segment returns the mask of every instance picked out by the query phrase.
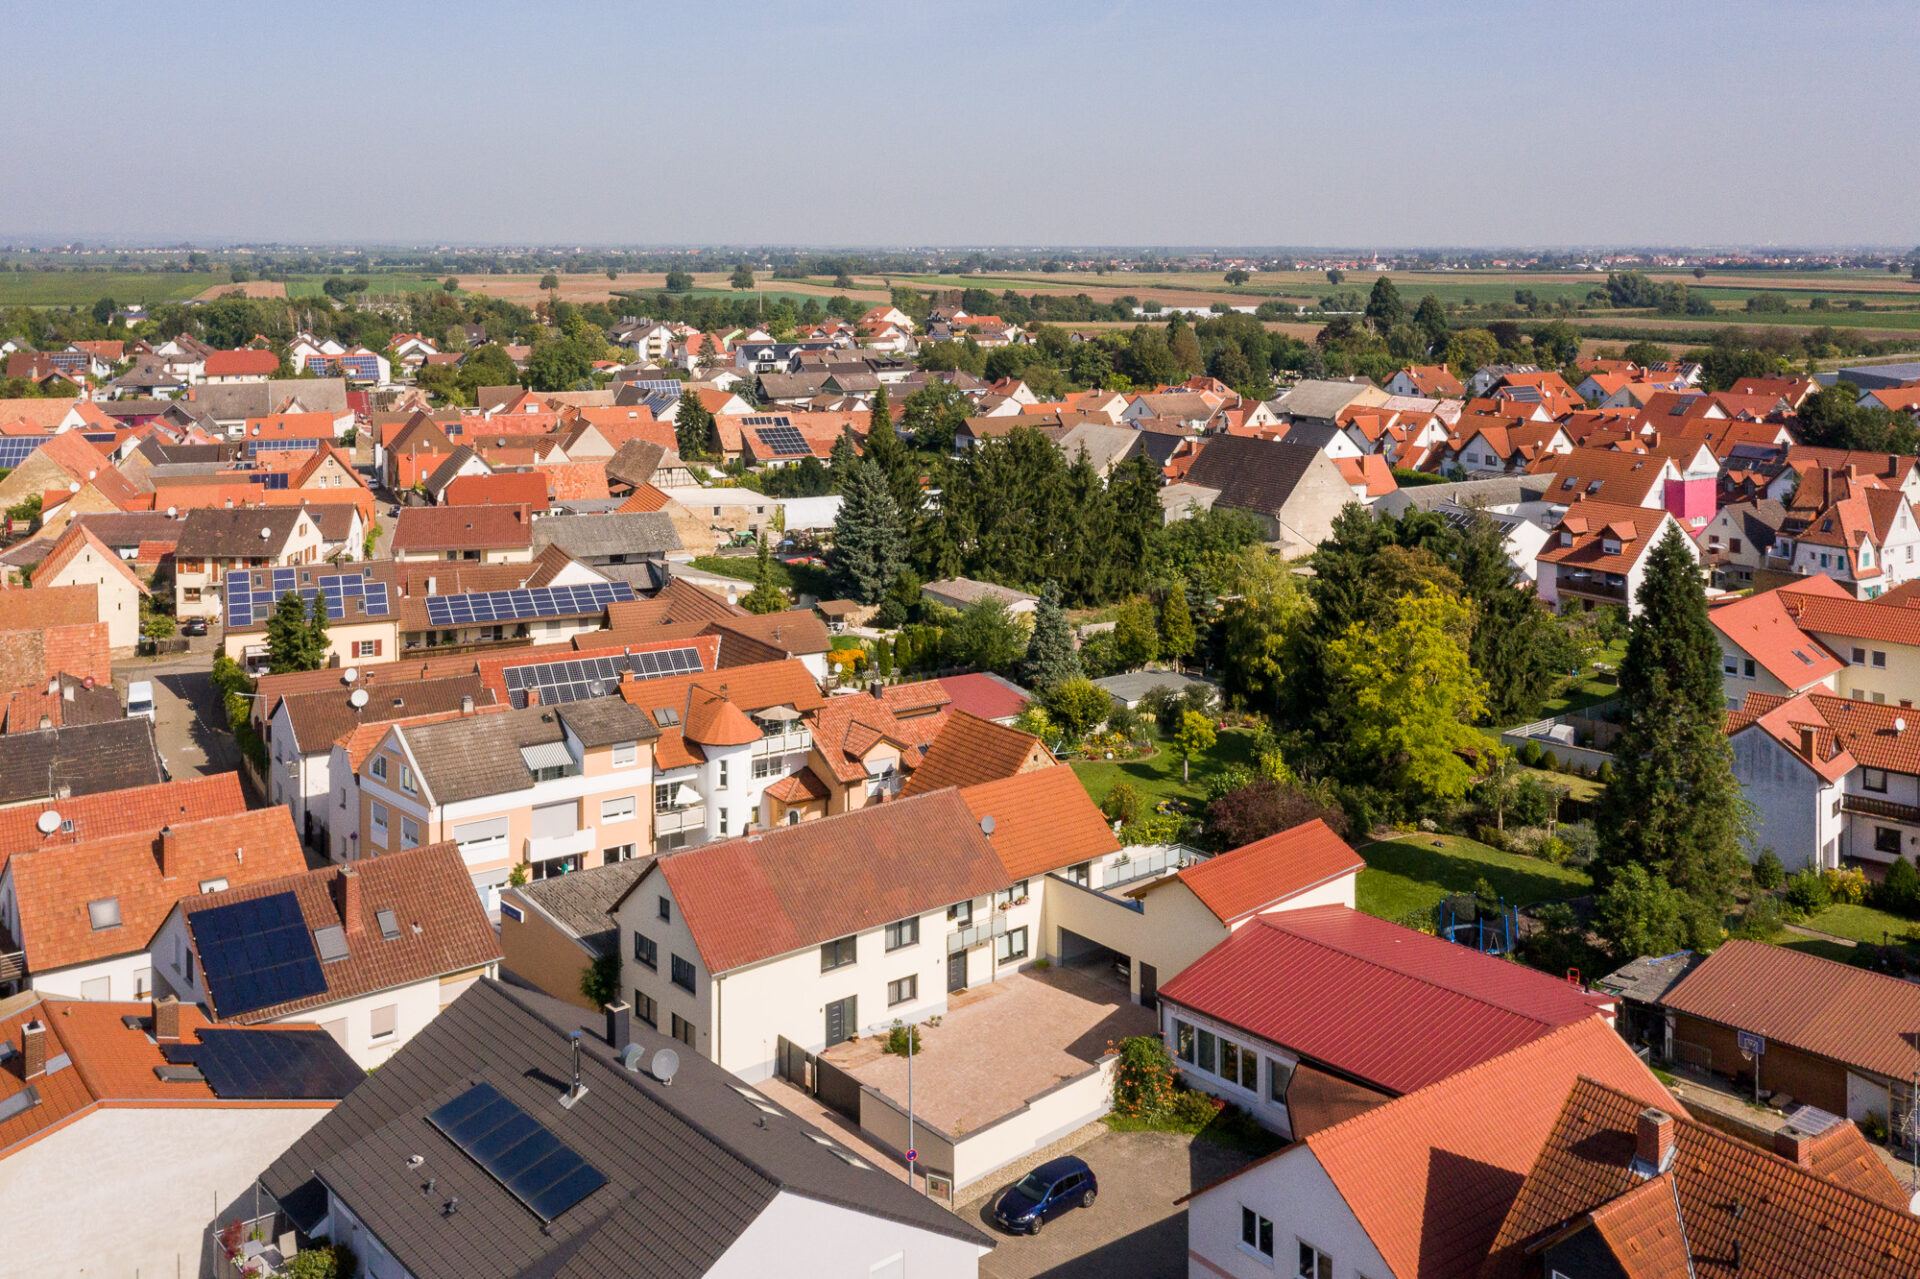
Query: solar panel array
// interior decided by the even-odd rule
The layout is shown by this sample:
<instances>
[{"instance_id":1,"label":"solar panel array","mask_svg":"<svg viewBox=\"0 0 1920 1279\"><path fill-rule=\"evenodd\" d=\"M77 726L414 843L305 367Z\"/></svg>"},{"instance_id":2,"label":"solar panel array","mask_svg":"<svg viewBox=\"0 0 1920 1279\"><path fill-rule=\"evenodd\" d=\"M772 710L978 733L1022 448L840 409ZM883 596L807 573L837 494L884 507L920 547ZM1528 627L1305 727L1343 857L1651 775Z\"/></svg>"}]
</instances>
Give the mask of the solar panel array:
<instances>
[{"instance_id":1,"label":"solar panel array","mask_svg":"<svg viewBox=\"0 0 1920 1279\"><path fill-rule=\"evenodd\" d=\"M307 928L294 892L285 892L194 912L192 930L212 1002L220 1018L229 1018L325 992L326 983L311 932Z\"/></svg>"},{"instance_id":2,"label":"solar panel array","mask_svg":"<svg viewBox=\"0 0 1920 1279\"><path fill-rule=\"evenodd\" d=\"M0 466L11 468L19 466L41 445L47 442L47 436L0 436Z\"/></svg>"},{"instance_id":3,"label":"solar panel array","mask_svg":"<svg viewBox=\"0 0 1920 1279\"><path fill-rule=\"evenodd\" d=\"M505 668L503 673L511 704L517 708L525 708L529 689L538 689L540 705L578 701L613 693L626 672L632 672L636 679L649 680L674 675L699 673L703 668L698 650L691 647Z\"/></svg>"},{"instance_id":4,"label":"solar panel array","mask_svg":"<svg viewBox=\"0 0 1920 1279\"><path fill-rule=\"evenodd\" d=\"M789 425L757 428L755 433L763 446L774 456L782 457L811 455L812 449L798 429Z\"/></svg>"},{"instance_id":5,"label":"solar panel array","mask_svg":"<svg viewBox=\"0 0 1920 1279\"><path fill-rule=\"evenodd\" d=\"M265 439L252 439L247 442L247 451L249 455L265 452L314 451L325 445L326 441L309 438L269 438Z\"/></svg>"},{"instance_id":6,"label":"solar panel array","mask_svg":"<svg viewBox=\"0 0 1920 1279\"><path fill-rule=\"evenodd\" d=\"M199 1044L162 1045L167 1062L197 1067L217 1097L224 1099L291 1100L343 1098L366 1075L324 1030L248 1030L208 1027L199 1032Z\"/></svg>"},{"instance_id":7,"label":"solar panel array","mask_svg":"<svg viewBox=\"0 0 1920 1279\"><path fill-rule=\"evenodd\" d=\"M756 427L777 427L792 426L791 419L788 415L752 415L741 418L742 425Z\"/></svg>"},{"instance_id":8,"label":"solar panel array","mask_svg":"<svg viewBox=\"0 0 1920 1279\"><path fill-rule=\"evenodd\" d=\"M97 431L95 432L82 432L82 438L93 444L103 444L112 445L117 439L115 432L109 431Z\"/></svg>"},{"instance_id":9,"label":"solar panel array","mask_svg":"<svg viewBox=\"0 0 1920 1279\"><path fill-rule=\"evenodd\" d=\"M247 476L248 482L259 485L268 490L285 490L289 488L290 475L285 471L254 472Z\"/></svg>"},{"instance_id":10,"label":"solar panel array","mask_svg":"<svg viewBox=\"0 0 1920 1279\"><path fill-rule=\"evenodd\" d=\"M547 617L582 615L603 610L610 602L635 600L634 586L626 582L598 582L590 584L483 592L427 597L425 601L430 626L442 628Z\"/></svg>"},{"instance_id":11,"label":"solar panel array","mask_svg":"<svg viewBox=\"0 0 1920 1279\"><path fill-rule=\"evenodd\" d=\"M543 1220L549 1223L606 1183L607 1177L490 1084L478 1083L428 1115L427 1119L495 1180Z\"/></svg>"},{"instance_id":12,"label":"solar panel array","mask_svg":"<svg viewBox=\"0 0 1920 1279\"><path fill-rule=\"evenodd\" d=\"M328 574L313 578L309 569L309 580L302 583L299 570L291 567L267 570L229 572L226 581L226 626L245 627L264 621L271 615L280 597L295 590L310 609L315 594L325 594L328 621L345 619L347 598L360 598L365 618L384 618L390 614L390 602L387 585L358 573Z\"/></svg>"}]
</instances>

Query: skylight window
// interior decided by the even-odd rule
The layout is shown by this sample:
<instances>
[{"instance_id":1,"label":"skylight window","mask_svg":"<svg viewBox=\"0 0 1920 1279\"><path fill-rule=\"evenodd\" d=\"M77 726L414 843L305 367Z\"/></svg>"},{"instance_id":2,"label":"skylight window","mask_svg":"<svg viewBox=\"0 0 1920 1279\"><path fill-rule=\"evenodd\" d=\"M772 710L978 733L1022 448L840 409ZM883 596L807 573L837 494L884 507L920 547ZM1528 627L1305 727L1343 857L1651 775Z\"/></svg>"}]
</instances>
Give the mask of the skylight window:
<instances>
[{"instance_id":1,"label":"skylight window","mask_svg":"<svg viewBox=\"0 0 1920 1279\"><path fill-rule=\"evenodd\" d=\"M121 916L118 898L114 897L89 901L88 910L91 926L94 931L100 931L121 926Z\"/></svg>"},{"instance_id":2,"label":"skylight window","mask_svg":"<svg viewBox=\"0 0 1920 1279\"><path fill-rule=\"evenodd\" d=\"M400 934L396 913L389 908L376 912L376 918L383 940L395 940Z\"/></svg>"},{"instance_id":3,"label":"skylight window","mask_svg":"<svg viewBox=\"0 0 1920 1279\"><path fill-rule=\"evenodd\" d=\"M657 724L662 727L677 726L680 722L680 717L678 711L670 708L659 708L652 713Z\"/></svg>"}]
</instances>

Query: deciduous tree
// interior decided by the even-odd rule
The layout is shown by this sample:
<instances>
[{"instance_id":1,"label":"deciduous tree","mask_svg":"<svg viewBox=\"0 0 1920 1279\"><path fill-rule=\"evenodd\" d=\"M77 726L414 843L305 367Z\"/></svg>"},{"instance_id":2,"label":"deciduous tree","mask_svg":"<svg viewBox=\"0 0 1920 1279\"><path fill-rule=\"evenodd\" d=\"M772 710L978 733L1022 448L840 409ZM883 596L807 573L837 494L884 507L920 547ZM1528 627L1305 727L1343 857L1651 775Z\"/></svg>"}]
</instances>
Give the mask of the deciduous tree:
<instances>
[{"instance_id":1,"label":"deciduous tree","mask_svg":"<svg viewBox=\"0 0 1920 1279\"><path fill-rule=\"evenodd\" d=\"M1181 756L1183 782L1190 781L1190 766L1193 758L1212 748L1216 741L1216 730L1213 722L1208 716L1190 710L1182 712L1180 727L1173 740L1173 747Z\"/></svg>"},{"instance_id":2,"label":"deciduous tree","mask_svg":"<svg viewBox=\"0 0 1920 1279\"><path fill-rule=\"evenodd\" d=\"M1146 596L1134 596L1121 605L1114 625L1114 636L1118 658L1126 669L1136 669L1154 660L1159 655L1159 638L1151 602Z\"/></svg>"}]
</instances>

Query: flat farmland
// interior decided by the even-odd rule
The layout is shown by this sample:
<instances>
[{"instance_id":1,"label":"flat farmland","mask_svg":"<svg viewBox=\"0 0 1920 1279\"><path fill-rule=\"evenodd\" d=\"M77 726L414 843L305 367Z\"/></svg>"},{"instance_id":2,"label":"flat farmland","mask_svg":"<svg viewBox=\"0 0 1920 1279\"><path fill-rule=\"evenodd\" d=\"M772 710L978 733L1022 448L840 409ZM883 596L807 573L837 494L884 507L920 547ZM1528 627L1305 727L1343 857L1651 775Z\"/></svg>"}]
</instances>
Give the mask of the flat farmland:
<instances>
[{"instance_id":1,"label":"flat farmland","mask_svg":"<svg viewBox=\"0 0 1920 1279\"><path fill-rule=\"evenodd\" d=\"M131 303L147 305L191 299L227 281L226 273L153 273L97 271L0 271L0 306L87 307L101 297L110 297L122 305Z\"/></svg>"},{"instance_id":2,"label":"flat farmland","mask_svg":"<svg viewBox=\"0 0 1920 1279\"><path fill-rule=\"evenodd\" d=\"M666 273L654 272L623 273L611 281L604 272L560 274L560 299L578 303L608 302L615 293L664 291ZM539 287L541 274L457 275L461 290L530 305L545 299L547 293ZM878 283L845 291L809 280L772 280L762 272L759 277L761 296L826 299L841 293L870 305L887 301L888 294ZM751 292L733 290L728 283L729 272L694 272L693 296L752 296Z\"/></svg>"}]
</instances>

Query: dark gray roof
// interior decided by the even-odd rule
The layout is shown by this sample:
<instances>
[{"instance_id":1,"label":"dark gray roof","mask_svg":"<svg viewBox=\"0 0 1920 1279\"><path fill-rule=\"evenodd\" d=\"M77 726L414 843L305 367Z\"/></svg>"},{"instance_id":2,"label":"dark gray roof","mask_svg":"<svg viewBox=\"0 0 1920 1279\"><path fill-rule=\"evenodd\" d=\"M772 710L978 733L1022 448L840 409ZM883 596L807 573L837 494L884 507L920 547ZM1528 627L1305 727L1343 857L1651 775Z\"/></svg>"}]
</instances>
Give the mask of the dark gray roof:
<instances>
[{"instance_id":1,"label":"dark gray roof","mask_svg":"<svg viewBox=\"0 0 1920 1279\"><path fill-rule=\"evenodd\" d=\"M1750 546L1763 551L1771 547L1787 517L1786 506L1778 500L1762 498L1754 500L1727 504L1721 512L1738 521L1740 534Z\"/></svg>"},{"instance_id":2,"label":"dark gray roof","mask_svg":"<svg viewBox=\"0 0 1920 1279\"><path fill-rule=\"evenodd\" d=\"M206 384L196 387L190 407L204 411L217 420L232 421L269 415L290 399L296 399L306 412L331 412L338 417L348 411L345 382L338 378L303 378L252 382Z\"/></svg>"},{"instance_id":3,"label":"dark gray roof","mask_svg":"<svg viewBox=\"0 0 1920 1279\"><path fill-rule=\"evenodd\" d=\"M513 887L507 894L528 899L573 933L584 947L596 955L607 953L616 943L618 931L609 912L613 906L654 859L649 855Z\"/></svg>"},{"instance_id":4,"label":"dark gray roof","mask_svg":"<svg viewBox=\"0 0 1920 1279\"><path fill-rule=\"evenodd\" d=\"M1920 380L1920 363L1905 363L1859 366L1839 369L1837 378L1850 383L1864 391L1897 387Z\"/></svg>"},{"instance_id":5,"label":"dark gray roof","mask_svg":"<svg viewBox=\"0 0 1920 1279\"><path fill-rule=\"evenodd\" d=\"M1552 473L1508 475L1448 483L1404 486L1382 500L1381 509L1396 515L1411 506L1434 512L1450 506L1462 507L1477 504L1492 506L1551 500L1551 489L1556 477Z\"/></svg>"},{"instance_id":6,"label":"dark gray roof","mask_svg":"<svg viewBox=\"0 0 1920 1279\"><path fill-rule=\"evenodd\" d=\"M443 804L521 790L533 786L533 776L521 754L522 747L563 741L564 735L554 707L529 708L405 728L406 742L436 803Z\"/></svg>"},{"instance_id":7,"label":"dark gray roof","mask_svg":"<svg viewBox=\"0 0 1920 1279\"><path fill-rule=\"evenodd\" d=\"M0 804L66 794L78 796L160 783L166 780L153 739L152 723L143 717L9 734L0 753Z\"/></svg>"},{"instance_id":8,"label":"dark gray roof","mask_svg":"<svg viewBox=\"0 0 1920 1279\"><path fill-rule=\"evenodd\" d=\"M199 508L189 511L179 527L176 555L182 558L199 558L257 556L276 553L284 546L304 511L303 506L235 509ZM269 530L270 536L261 537L261 529Z\"/></svg>"},{"instance_id":9,"label":"dark gray roof","mask_svg":"<svg viewBox=\"0 0 1920 1279\"><path fill-rule=\"evenodd\" d=\"M659 735L648 714L617 696L606 696L565 703L556 708L565 725L585 747L592 748L651 739Z\"/></svg>"},{"instance_id":10,"label":"dark gray roof","mask_svg":"<svg viewBox=\"0 0 1920 1279\"><path fill-rule=\"evenodd\" d=\"M425 487L437 499L460 473L463 466L477 455L471 447L462 444L456 446L445 459L425 481Z\"/></svg>"},{"instance_id":11,"label":"dark gray roof","mask_svg":"<svg viewBox=\"0 0 1920 1279\"><path fill-rule=\"evenodd\" d=\"M303 755L327 754L336 740L360 726L461 709L463 698L472 698L476 706L493 706L495 698L477 674L464 674L435 679L422 679L371 686L341 684L333 688L285 695L271 711L284 707L294 734L294 744ZM362 691L368 695L364 706L353 706L352 694Z\"/></svg>"},{"instance_id":12,"label":"dark gray roof","mask_svg":"<svg viewBox=\"0 0 1920 1279\"><path fill-rule=\"evenodd\" d=\"M621 1067L605 1040L600 1017L544 996L483 980L465 992L302 1137L261 1176L262 1184L305 1230L317 1226L330 1188L416 1279L644 1275L652 1279L694 1279L705 1274L782 1191L986 1247L992 1240L880 1168L849 1163L810 1137L811 1127L773 1104L749 1102L730 1073L688 1050L670 1087ZM605 1175L608 1181L546 1226L425 1119L426 1115L480 1081L492 1085ZM581 1028L581 1076L587 1090L570 1110L557 1104L571 1070L566 1033ZM647 1061L672 1042L636 1021L631 1030Z\"/></svg>"},{"instance_id":13,"label":"dark gray roof","mask_svg":"<svg viewBox=\"0 0 1920 1279\"><path fill-rule=\"evenodd\" d=\"M587 562L616 555L662 555L681 550L682 546L669 517L663 512L547 517L534 522L532 532L535 549L551 544L559 546L577 559Z\"/></svg>"},{"instance_id":14,"label":"dark gray roof","mask_svg":"<svg viewBox=\"0 0 1920 1279\"><path fill-rule=\"evenodd\" d=\"M1637 1002L1656 1003L1705 957L1690 951L1681 951L1666 956L1638 958L1612 973L1594 981L1595 989Z\"/></svg>"},{"instance_id":15,"label":"dark gray roof","mask_svg":"<svg viewBox=\"0 0 1920 1279\"><path fill-rule=\"evenodd\" d=\"M1210 440L1188 470L1186 483L1216 490L1221 494L1215 504L1272 515L1281 509L1317 458L1332 466L1316 448L1285 441L1271 441L1227 434Z\"/></svg>"}]
</instances>

